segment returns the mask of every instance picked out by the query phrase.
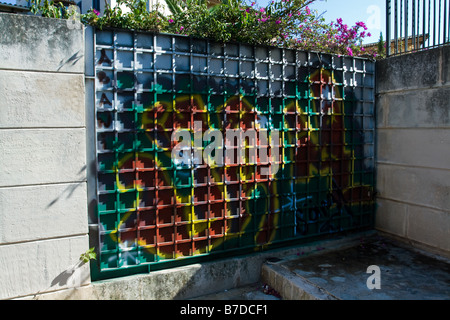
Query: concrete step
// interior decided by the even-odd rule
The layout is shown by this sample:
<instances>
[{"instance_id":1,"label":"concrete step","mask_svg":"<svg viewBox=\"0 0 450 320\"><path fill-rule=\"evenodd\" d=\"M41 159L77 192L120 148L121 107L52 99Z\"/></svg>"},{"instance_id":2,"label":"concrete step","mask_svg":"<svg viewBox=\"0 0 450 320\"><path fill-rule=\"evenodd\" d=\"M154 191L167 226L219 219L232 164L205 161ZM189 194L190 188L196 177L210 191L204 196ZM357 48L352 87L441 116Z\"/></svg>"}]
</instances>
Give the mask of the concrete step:
<instances>
[{"instance_id":1,"label":"concrete step","mask_svg":"<svg viewBox=\"0 0 450 320\"><path fill-rule=\"evenodd\" d=\"M279 296L264 284L260 282L246 286L228 290L224 290L213 294L206 295L191 299L189 300L280 300Z\"/></svg>"},{"instance_id":2,"label":"concrete step","mask_svg":"<svg viewBox=\"0 0 450 320\"><path fill-rule=\"evenodd\" d=\"M226 280L227 286L219 291L211 292L211 286L201 288L204 291L210 291L200 296L188 297L182 295L181 299L204 300L265 300L280 299L277 291L269 285L266 280L261 278L261 271L263 264L267 261L286 261L294 259L304 254L309 254L317 252L326 252L339 249L347 248L358 243L359 239L369 237L378 234L373 230L372 230L337 236L324 240L320 240L290 247L277 249L231 259L227 259L219 268L225 270L224 266L239 266L241 276L238 277L243 284L239 286L233 286L235 276L231 276L229 272L220 272L225 277L221 278L213 279L213 283L219 284ZM211 265L216 269L217 261ZM248 284L249 277L254 280ZM274 293L272 294L265 294L264 292ZM242 273L245 269L249 272ZM214 275L218 272L210 272ZM207 263L205 266L211 264Z\"/></svg>"},{"instance_id":3,"label":"concrete step","mask_svg":"<svg viewBox=\"0 0 450 320\"><path fill-rule=\"evenodd\" d=\"M262 266L262 281L278 291L283 300L450 300L450 260L406 245L395 240L377 235L361 239L355 245L325 252L311 252L295 258L290 257L268 261Z\"/></svg>"}]
</instances>

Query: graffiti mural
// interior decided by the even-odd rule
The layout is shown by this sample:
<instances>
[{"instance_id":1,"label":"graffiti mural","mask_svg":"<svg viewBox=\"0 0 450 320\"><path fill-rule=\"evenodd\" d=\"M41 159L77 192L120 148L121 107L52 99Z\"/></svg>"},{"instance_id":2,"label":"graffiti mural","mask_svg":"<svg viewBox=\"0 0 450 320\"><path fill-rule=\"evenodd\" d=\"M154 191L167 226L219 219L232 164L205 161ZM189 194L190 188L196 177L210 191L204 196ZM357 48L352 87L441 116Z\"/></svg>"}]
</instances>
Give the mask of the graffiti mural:
<instances>
[{"instance_id":1,"label":"graffiti mural","mask_svg":"<svg viewBox=\"0 0 450 320\"><path fill-rule=\"evenodd\" d=\"M98 242L98 265L100 272L135 266L160 264L185 258L207 256L244 249L261 250L273 244L372 226L374 211L374 63L369 60L295 51L286 49L215 43L204 40L170 35L96 30L96 80L97 210L99 231Z\"/></svg>"}]
</instances>

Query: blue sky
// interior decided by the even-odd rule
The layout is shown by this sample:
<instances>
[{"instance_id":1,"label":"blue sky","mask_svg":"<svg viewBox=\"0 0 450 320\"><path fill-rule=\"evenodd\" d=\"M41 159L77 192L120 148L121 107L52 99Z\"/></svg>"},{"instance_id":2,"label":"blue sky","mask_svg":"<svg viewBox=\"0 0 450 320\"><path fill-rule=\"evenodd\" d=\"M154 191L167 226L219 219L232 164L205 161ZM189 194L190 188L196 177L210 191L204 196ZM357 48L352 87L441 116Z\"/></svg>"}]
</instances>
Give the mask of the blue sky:
<instances>
[{"instance_id":1,"label":"blue sky","mask_svg":"<svg viewBox=\"0 0 450 320\"><path fill-rule=\"evenodd\" d=\"M352 27L356 22L361 21L365 22L369 29L368 30L372 35L372 37L364 39L364 43L370 43L377 42L381 31L385 35L385 0L317 0L310 7L311 9L315 9L320 13L318 14L324 13L324 17L327 22L335 21L339 18L342 18L344 23ZM259 5L264 6L268 3L269 0L255 0Z\"/></svg>"},{"instance_id":2,"label":"blue sky","mask_svg":"<svg viewBox=\"0 0 450 320\"><path fill-rule=\"evenodd\" d=\"M356 22L361 21L365 22L369 29L368 30L373 36L365 39L365 43L377 42L381 31L385 35L385 0L371 0L367 1L357 0L318 0L310 7L318 10L319 13L325 12L324 15L326 21L334 21L338 18L342 18L344 23L353 26Z\"/></svg>"}]
</instances>

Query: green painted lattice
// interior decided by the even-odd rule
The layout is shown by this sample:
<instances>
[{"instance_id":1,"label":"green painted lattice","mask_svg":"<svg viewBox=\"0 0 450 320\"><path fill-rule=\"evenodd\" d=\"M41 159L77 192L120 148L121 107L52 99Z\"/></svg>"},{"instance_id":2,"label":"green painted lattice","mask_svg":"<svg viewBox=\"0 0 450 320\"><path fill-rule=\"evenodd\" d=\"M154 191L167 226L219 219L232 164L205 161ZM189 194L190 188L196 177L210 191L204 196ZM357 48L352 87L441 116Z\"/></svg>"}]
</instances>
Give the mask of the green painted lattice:
<instances>
[{"instance_id":1,"label":"green painted lattice","mask_svg":"<svg viewBox=\"0 0 450 320\"><path fill-rule=\"evenodd\" d=\"M231 255L241 251L259 250L275 244L288 244L295 240L372 226L374 213L374 61L268 47L259 47L230 43L223 44L180 36L108 30L95 32L97 183L98 278L107 277L121 270L146 271L175 262L188 263L194 259L216 254ZM225 137L230 130L254 130L257 137L253 144L243 139L236 149L242 150L244 162L220 166L208 165L200 158L212 140L196 140L196 134L202 137L209 128L219 130ZM188 132L192 138L189 161L172 161L172 151L177 143L171 135L178 130ZM226 153L230 148L225 146L220 150ZM270 158L263 158L264 152L269 152ZM272 170L269 175L263 173L267 169ZM267 135L267 142L260 137Z\"/></svg>"}]
</instances>

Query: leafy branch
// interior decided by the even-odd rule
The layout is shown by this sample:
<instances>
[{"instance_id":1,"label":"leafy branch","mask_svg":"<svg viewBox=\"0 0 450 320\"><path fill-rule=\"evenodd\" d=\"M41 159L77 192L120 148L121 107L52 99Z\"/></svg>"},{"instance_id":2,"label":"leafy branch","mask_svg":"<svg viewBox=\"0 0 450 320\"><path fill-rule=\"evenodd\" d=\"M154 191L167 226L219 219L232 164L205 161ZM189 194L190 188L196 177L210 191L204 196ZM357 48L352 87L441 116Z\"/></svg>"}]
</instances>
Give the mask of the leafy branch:
<instances>
[{"instance_id":1,"label":"leafy branch","mask_svg":"<svg viewBox=\"0 0 450 320\"><path fill-rule=\"evenodd\" d=\"M44 17L52 18L65 19L69 19L77 14L77 10L70 10L71 6L67 8L60 2L55 3L53 0L47 1L49 0L28 0L31 5L30 10L34 15L40 14Z\"/></svg>"},{"instance_id":2,"label":"leafy branch","mask_svg":"<svg viewBox=\"0 0 450 320\"><path fill-rule=\"evenodd\" d=\"M92 247L84 253L80 255L80 260L84 263L86 263L93 259L96 260L96 253L94 252L95 248L93 247Z\"/></svg>"}]
</instances>

